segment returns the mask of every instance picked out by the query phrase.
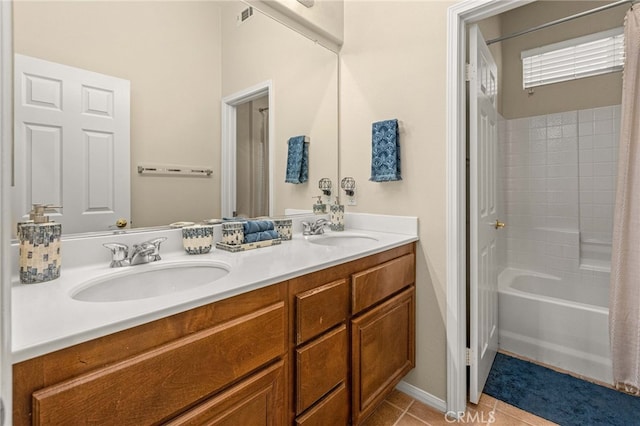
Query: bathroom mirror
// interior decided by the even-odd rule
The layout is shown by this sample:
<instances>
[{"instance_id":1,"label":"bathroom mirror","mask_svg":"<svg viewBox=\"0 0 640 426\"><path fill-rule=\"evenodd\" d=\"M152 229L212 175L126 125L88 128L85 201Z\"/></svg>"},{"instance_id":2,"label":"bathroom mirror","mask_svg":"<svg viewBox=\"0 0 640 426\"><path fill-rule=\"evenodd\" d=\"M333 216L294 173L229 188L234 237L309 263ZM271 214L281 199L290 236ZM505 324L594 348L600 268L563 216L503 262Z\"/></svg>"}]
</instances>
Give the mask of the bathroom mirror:
<instances>
[{"instance_id":1,"label":"bathroom mirror","mask_svg":"<svg viewBox=\"0 0 640 426\"><path fill-rule=\"evenodd\" d=\"M257 103L253 121L258 127L236 131L258 134L265 131L270 135L271 196L273 216L283 215L286 209L310 209L313 195L319 195L318 180L325 177L338 181L338 144L337 112L338 100L338 59L336 54L260 12L238 1L125 1L121 2L99 1L84 2L68 1L17 2L13 4L14 52L130 81L130 185L131 217L127 218L133 227L164 226L177 221L198 221L221 217L222 112L224 99L269 81L267 121L273 128L262 127L264 105ZM284 184L288 138L298 135L309 136L309 181L300 185ZM161 166L211 169L210 176L151 174L138 173L138 166ZM105 231L109 228L102 224L91 231ZM247 161L251 173L258 167ZM246 197L246 191L239 187L238 194Z\"/></svg>"}]
</instances>

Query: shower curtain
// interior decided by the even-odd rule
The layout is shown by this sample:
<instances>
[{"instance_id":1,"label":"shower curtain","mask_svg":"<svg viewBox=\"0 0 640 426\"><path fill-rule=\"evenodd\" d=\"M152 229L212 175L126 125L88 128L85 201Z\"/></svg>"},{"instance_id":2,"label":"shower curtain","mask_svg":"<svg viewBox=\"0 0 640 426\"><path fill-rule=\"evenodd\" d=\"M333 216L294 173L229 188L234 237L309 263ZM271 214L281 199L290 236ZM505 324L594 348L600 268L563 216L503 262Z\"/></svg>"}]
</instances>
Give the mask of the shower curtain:
<instances>
[{"instance_id":1,"label":"shower curtain","mask_svg":"<svg viewBox=\"0 0 640 426\"><path fill-rule=\"evenodd\" d=\"M253 186L254 190L254 216L269 216L269 195L268 166L269 162L268 153L268 145L269 141L268 134L268 123L269 113L268 108L260 108L261 118L260 138L257 144L254 148L256 165L255 163L255 173Z\"/></svg>"},{"instance_id":2,"label":"shower curtain","mask_svg":"<svg viewBox=\"0 0 640 426\"><path fill-rule=\"evenodd\" d=\"M640 139L640 75L638 71L640 46L640 6L629 10L625 18L625 62L623 76L622 112L616 199L615 204L612 252L609 325L613 366L613 377L616 388L635 395L640 395Z\"/></svg>"}]
</instances>

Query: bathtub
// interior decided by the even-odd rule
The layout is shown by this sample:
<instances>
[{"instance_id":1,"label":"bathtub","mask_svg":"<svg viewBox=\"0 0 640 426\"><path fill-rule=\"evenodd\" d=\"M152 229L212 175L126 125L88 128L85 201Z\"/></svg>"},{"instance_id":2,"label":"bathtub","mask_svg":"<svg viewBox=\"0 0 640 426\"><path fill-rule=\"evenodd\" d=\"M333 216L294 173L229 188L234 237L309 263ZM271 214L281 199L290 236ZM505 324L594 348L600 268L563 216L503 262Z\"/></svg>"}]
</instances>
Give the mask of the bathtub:
<instances>
[{"instance_id":1,"label":"bathtub","mask_svg":"<svg viewBox=\"0 0 640 426\"><path fill-rule=\"evenodd\" d=\"M556 277L507 267L498 277L499 299L499 345L500 349L606 383L612 383L612 371L609 345L608 322L608 288L601 286L577 284L569 284Z\"/></svg>"}]
</instances>

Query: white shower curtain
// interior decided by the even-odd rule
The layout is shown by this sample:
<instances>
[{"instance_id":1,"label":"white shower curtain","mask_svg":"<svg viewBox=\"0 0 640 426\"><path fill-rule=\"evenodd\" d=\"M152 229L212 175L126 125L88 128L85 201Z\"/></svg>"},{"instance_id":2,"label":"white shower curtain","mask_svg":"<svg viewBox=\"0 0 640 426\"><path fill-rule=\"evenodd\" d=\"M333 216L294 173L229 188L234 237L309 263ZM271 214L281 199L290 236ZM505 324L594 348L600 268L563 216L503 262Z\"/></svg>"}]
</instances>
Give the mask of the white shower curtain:
<instances>
[{"instance_id":1,"label":"white shower curtain","mask_svg":"<svg viewBox=\"0 0 640 426\"><path fill-rule=\"evenodd\" d=\"M630 9L625 18L625 62L623 76L622 112L617 184L613 231L609 322L613 368L614 385L620 390L640 396L640 139L640 75L639 71L640 35L640 6Z\"/></svg>"}]
</instances>

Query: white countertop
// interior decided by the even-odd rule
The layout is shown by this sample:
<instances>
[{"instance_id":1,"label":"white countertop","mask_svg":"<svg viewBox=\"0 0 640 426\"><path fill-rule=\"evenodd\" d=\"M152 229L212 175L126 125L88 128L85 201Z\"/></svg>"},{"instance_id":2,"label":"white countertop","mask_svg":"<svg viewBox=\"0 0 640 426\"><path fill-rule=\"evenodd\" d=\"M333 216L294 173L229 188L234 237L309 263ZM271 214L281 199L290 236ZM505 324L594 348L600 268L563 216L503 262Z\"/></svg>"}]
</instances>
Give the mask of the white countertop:
<instances>
[{"instance_id":1,"label":"white countertop","mask_svg":"<svg viewBox=\"0 0 640 426\"><path fill-rule=\"evenodd\" d=\"M373 215L361 215L365 218L362 222L353 216L347 219L347 225L362 225L361 229L353 227L341 234L356 233L376 238L356 248L324 246L312 243L300 234L294 234L293 239L278 245L237 253L230 253L214 248L210 253L201 255L189 255L179 249L181 242L179 229L169 233L171 239L180 241L166 241L167 249L161 250L162 260L150 264L120 268L109 268L109 262L94 263L84 266L76 265L65 268L65 254L63 241L63 265L60 278L46 283L25 285L14 281L12 292L12 344L13 364L76 344L142 324L236 295L403 245L417 240L417 218L414 226L395 228L391 226L379 227L379 218ZM145 268L171 262L188 262L197 263L202 261L215 262L230 271L227 275L209 284L152 298L114 302L90 302L74 300L71 296L78 287L88 280L108 274L121 273L124 268ZM401 232L382 232L365 229L374 223L375 229L396 230Z\"/></svg>"}]
</instances>

